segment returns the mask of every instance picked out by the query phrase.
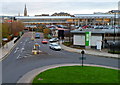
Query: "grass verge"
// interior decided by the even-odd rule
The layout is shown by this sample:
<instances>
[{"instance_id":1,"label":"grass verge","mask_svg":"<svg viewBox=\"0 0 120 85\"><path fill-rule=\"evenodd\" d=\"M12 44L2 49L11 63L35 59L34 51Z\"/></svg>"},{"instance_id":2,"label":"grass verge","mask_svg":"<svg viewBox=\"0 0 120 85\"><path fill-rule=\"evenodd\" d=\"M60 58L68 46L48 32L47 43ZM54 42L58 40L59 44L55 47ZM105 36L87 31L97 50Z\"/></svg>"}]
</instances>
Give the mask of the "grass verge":
<instances>
[{"instance_id":1,"label":"grass verge","mask_svg":"<svg viewBox=\"0 0 120 85\"><path fill-rule=\"evenodd\" d=\"M37 83L119 83L118 74L118 72L119 70L110 69L101 67L84 66L83 67L81 66L64 66L62 67L61 67L50 69L39 74L35 77L32 83L34 84L32 85L35 85Z\"/></svg>"}]
</instances>

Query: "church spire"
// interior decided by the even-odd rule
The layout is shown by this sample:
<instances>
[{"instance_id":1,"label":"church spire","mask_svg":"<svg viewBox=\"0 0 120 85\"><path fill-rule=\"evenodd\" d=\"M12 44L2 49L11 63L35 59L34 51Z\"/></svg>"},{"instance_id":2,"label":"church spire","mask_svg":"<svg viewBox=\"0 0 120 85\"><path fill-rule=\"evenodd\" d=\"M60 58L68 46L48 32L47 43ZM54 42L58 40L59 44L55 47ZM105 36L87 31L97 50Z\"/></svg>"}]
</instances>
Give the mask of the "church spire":
<instances>
[{"instance_id":1,"label":"church spire","mask_svg":"<svg viewBox=\"0 0 120 85\"><path fill-rule=\"evenodd\" d=\"M26 5L25 3L24 15L25 16L27 16L27 10Z\"/></svg>"}]
</instances>

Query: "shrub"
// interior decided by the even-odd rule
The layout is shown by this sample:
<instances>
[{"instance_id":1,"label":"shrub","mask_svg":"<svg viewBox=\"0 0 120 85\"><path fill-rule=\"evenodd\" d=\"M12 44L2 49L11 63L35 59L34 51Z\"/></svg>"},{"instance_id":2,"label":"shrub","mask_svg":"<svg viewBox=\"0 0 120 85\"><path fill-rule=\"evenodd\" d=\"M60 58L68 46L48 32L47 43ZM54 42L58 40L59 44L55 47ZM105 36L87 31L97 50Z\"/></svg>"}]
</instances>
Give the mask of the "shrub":
<instances>
[{"instance_id":1,"label":"shrub","mask_svg":"<svg viewBox=\"0 0 120 85\"><path fill-rule=\"evenodd\" d=\"M108 53L116 54L120 54L120 51L110 51L112 50L108 51Z\"/></svg>"},{"instance_id":2,"label":"shrub","mask_svg":"<svg viewBox=\"0 0 120 85\"><path fill-rule=\"evenodd\" d=\"M72 42L63 42L63 44L67 46L71 46L72 44Z\"/></svg>"}]
</instances>

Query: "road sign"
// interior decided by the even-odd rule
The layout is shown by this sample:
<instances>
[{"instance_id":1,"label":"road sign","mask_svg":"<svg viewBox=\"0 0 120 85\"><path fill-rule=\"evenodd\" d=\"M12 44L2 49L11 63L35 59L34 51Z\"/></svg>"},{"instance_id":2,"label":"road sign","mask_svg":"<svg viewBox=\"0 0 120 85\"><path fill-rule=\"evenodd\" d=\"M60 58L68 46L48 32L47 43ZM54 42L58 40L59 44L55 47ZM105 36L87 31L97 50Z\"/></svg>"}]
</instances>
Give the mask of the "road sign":
<instances>
[{"instance_id":1,"label":"road sign","mask_svg":"<svg viewBox=\"0 0 120 85\"><path fill-rule=\"evenodd\" d=\"M91 32L85 32L85 46L90 46L90 44Z\"/></svg>"},{"instance_id":2,"label":"road sign","mask_svg":"<svg viewBox=\"0 0 120 85\"><path fill-rule=\"evenodd\" d=\"M82 49L81 54L85 54L85 51L83 50Z\"/></svg>"}]
</instances>

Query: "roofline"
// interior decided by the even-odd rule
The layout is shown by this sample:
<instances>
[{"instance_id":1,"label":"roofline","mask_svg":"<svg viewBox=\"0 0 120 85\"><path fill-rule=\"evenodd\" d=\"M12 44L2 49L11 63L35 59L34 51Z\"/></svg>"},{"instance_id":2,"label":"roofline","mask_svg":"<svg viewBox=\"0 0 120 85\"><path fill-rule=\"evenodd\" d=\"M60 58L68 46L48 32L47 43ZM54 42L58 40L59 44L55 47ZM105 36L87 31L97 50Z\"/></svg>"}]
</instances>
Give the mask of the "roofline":
<instances>
[{"instance_id":1,"label":"roofline","mask_svg":"<svg viewBox=\"0 0 120 85\"><path fill-rule=\"evenodd\" d=\"M67 19L72 18L74 17L68 16L16 16L16 19Z\"/></svg>"}]
</instances>

